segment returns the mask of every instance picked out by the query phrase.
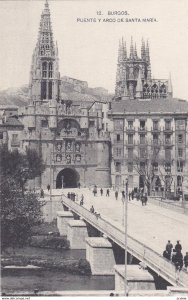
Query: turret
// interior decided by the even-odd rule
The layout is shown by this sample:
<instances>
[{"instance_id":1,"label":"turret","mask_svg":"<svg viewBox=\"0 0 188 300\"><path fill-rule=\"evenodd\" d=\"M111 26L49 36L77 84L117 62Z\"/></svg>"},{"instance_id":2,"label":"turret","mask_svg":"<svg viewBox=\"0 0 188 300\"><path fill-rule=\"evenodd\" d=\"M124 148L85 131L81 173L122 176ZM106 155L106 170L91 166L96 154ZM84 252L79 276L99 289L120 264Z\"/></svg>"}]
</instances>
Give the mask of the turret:
<instances>
[{"instance_id":1,"label":"turret","mask_svg":"<svg viewBox=\"0 0 188 300\"><path fill-rule=\"evenodd\" d=\"M130 51L130 59L134 59L134 52L133 43L133 39L131 36L131 40Z\"/></svg>"},{"instance_id":2,"label":"turret","mask_svg":"<svg viewBox=\"0 0 188 300\"><path fill-rule=\"evenodd\" d=\"M88 113L88 109L86 107L82 107L81 110L82 115L80 119L80 125L81 129L87 129L89 126Z\"/></svg>"},{"instance_id":3,"label":"turret","mask_svg":"<svg viewBox=\"0 0 188 300\"><path fill-rule=\"evenodd\" d=\"M143 87L142 86L141 71L139 70L137 82L136 89L136 98L142 98Z\"/></svg>"},{"instance_id":4,"label":"turret","mask_svg":"<svg viewBox=\"0 0 188 300\"><path fill-rule=\"evenodd\" d=\"M171 79L171 74L169 74L168 85L168 97L171 98L173 97L173 89Z\"/></svg>"}]
</instances>

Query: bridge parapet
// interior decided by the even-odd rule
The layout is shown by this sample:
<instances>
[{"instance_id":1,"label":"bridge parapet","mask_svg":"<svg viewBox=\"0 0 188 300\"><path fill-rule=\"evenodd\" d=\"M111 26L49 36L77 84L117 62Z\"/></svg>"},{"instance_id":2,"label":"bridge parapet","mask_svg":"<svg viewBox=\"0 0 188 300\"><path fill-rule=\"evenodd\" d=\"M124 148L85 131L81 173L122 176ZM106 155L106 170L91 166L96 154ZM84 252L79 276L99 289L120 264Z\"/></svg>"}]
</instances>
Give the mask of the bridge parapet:
<instances>
[{"instance_id":1,"label":"bridge parapet","mask_svg":"<svg viewBox=\"0 0 188 300\"><path fill-rule=\"evenodd\" d=\"M164 278L173 285L177 285L181 286L186 287L188 282L188 275L185 271L177 272L175 266L161 255L155 251L132 237L132 236L128 235L127 239L128 245L128 251L140 260L145 262L148 267L152 269L159 275ZM103 217L97 216L89 211L84 207L62 195L62 203L69 207L72 211L81 216L83 219L103 233L116 243L123 248L125 247L125 232L122 226L121 227L117 225L111 223Z\"/></svg>"}]
</instances>

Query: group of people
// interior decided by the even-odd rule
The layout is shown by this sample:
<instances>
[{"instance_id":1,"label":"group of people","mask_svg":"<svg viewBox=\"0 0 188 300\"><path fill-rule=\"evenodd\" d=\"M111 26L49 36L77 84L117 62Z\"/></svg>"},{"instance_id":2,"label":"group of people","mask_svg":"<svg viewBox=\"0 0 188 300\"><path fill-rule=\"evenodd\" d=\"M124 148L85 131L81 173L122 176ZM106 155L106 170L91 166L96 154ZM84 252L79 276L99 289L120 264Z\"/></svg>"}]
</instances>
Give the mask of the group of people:
<instances>
[{"instance_id":1,"label":"group of people","mask_svg":"<svg viewBox=\"0 0 188 300\"><path fill-rule=\"evenodd\" d=\"M165 249L163 253L163 257L164 257L169 260L175 265L176 269L180 271L183 267L184 266L186 271L188 271L188 251L183 258L182 249L182 244L181 246L179 239L177 242L174 248L173 249L173 245L169 239Z\"/></svg>"},{"instance_id":2,"label":"group of people","mask_svg":"<svg viewBox=\"0 0 188 300\"><path fill-rule=\"evenodd\" d=\"M96 196L97 196L98 190L96 184L93 189L93 195ZM106 190L106 196L109 197L110 195L110 191L108 187ZM103 196L104 191L102 187L100 190L100 195Z\"/></svg>"}]
</instances>

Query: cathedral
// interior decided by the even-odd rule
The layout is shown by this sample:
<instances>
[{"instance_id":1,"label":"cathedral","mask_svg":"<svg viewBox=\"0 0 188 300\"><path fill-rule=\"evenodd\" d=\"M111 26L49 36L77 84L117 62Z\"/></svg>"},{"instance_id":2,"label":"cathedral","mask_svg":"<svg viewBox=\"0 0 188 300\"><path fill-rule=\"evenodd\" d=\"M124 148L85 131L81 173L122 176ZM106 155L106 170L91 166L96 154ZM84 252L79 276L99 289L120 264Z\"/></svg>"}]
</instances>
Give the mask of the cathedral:
<instances>
[{"instance_id":1,"label":"cathedral","mask_svg":"<svg viewBox=\"0 0 188 300\"><path fill-rule=\"evenodd\" d=\"M19 119L24 126L22 141L22 146L24 150L28 147L35 149L42 157L46 166L45 170L41 177L35 180L35 186L45 188L49 184L54 188L85 186L95 185L110 186L110 136L108 131L104 127L102 123L104 112L108 104L98 101L72 101L72 99L64 99L61 95L61 82L59 70L58 57L58 50L57 43L54 43L49 6L47 0L41 16L38 38L33 54L30 75L30 80L29 89L30 93L28 106L19 109Z\"/></svg>"}]
</instances>

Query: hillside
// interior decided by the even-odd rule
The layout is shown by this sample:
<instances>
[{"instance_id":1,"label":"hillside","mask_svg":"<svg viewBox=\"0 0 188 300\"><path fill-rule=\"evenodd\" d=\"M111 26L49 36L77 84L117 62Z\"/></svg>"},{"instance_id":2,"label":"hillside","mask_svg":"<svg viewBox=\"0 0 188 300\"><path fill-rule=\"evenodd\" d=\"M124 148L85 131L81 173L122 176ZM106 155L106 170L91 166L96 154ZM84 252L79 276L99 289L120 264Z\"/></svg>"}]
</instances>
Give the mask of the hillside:
<instances>
[{"instance_id":1,"label":"hillside","mask_svg":"<svg viewBox=\"0 0 188 300\"><path fill-rule=\"evenodd\" d=\"M74 86L69 84L61 84L60 91L60 98L63 100L84 101L92 101L90 102L97 101L108 102L112 99L113 95L105 93L105 94L101 92L101 93L95 88L88 88L80 90ZM24 85L24 86L17 88L10 88L6 90L0 91L0 105L13 105L22 106L27 105L28 101L29 101L29 97L28 93L29 93L28 85Z\"/></svg>"}]
</instances>

